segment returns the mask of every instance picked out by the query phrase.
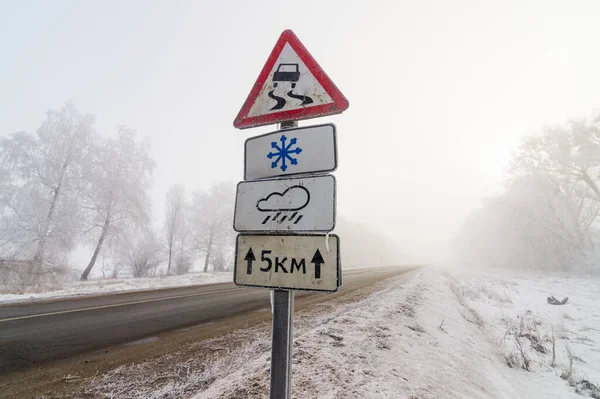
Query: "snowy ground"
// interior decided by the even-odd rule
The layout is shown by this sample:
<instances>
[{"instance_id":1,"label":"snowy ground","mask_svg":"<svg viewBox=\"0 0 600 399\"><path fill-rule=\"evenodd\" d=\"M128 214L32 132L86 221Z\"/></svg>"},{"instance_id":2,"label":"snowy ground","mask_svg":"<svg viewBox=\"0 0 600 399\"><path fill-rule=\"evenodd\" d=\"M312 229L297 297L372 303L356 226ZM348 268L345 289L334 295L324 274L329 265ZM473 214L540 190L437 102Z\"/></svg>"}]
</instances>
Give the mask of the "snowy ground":
<instances>
[{"instance_id":1,"label":"snowy ground","mask_svg":"<svg viewBox=\"0 0 600 399\"><path fill-rule=\"evenodd\" d=\"M40 300L99 295L110 293L127 292L174 287L209 284L232 281L232 272L211 272L207 273L192 273L178 276L143 278L111 279L83 281L73 281L65 283L62 288L41 292L27 292L19 294L3 293L0 290L0 304L19 303Z\"/></svg>"},{"instance_id":2,"label":"snowy ground","mask_svg":"<svg viewBox=\"0 0 600 399\"><path fill-rule=\"evenodd\" d=\"M487 330L497 344L506 363L517 368L530 370L523 385L549 387L549 397L566 398L575 391L587 396L600 397L600 297L600 281L597 277L591 278L572 277L566 274L530 273L526 275L507 272L497 274L472 272L454 275L457 292L467 306L475 310L484 320ZM563 306L548 305L545 299L550 296L562 299L569 296L569 302Z\"/></svg>"},{"instance_id":3,"label":"snowy ground","mask_svg":"<svg viewBox=\"0 0 600 399\"><path fill-rule=\"evenodd\" d=\"M361 301L340 304L321 312L314 308L311 314L299 314L295 322L295 337L293 359L293 398L321 398L325 399L368 398L429 399L448 398L569 399L582 398L575 390L591 396L592 384L600 383L600 307L597 297L600 287L599 280L531 276L524 278L486 274L440 272L429 268L381 282L376 291ZM235 332L225 337L199 343L197 348L214 353L214 357L175 362L163 358L158 369L146 364L124 366L86 382L85 394L101 398L268 398L270 343L269 327L263 325ZM545 304L548 295L571 297L567 305L556 306Z\"/></svg>"},{"instance_id":4,"label":"snowy ground","mask_svg":"<svg viewBox=\"0 0 600 399\"><path fill-rule=\"evenodd\" d=\"M600 383L600 309L596 296L600 289L598 282L559 278L537 279L510 279L481 275L444 275L428 269L403 286L393 281L385 288L358 304L349 305L334 316L311 329L297 332L294 347L293 374L293 398L494 398L578 398L575 389L559 376L570 369L565 344L576 358L572 370L576 380L585 379ZM209 388L197 395L194 399L219 398L266 397L268 390L269 351L211 383ZM508 366L506 359L514 349L504 337L507 330L506 319L528 313L528 317L536 318L541 342L549 354L545 355L527 347L531 372ZM571 294L571 304L563 306L545 305L547 293L558 294ZM546 341L548 329L554 324L556 331L556 365L551 367L551 342Z\"/></svg>"}]
</instances>

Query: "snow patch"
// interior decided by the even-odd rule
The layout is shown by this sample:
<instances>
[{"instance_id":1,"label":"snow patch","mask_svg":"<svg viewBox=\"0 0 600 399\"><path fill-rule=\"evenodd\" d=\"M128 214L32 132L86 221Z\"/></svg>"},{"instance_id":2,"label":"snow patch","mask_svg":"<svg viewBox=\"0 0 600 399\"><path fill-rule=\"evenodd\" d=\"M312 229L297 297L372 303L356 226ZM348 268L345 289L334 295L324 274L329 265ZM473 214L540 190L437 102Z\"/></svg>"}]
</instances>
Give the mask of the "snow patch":
<instances>
[{"instance_id":1,"label":"snow patch","mask_svg":"<svg viewBox=\"0 0 600 399\"><path fill-rule=\"evenodd\" d=\"M209 272L207 273L192 273L178 276L143 278L110 279L83 281L73 281L65 283L64 287L54 290L42 292L27 292L19 294L4 293L0 293L0 304L4 304L21 303L40 300L67 298L119 293L188 286L228 282L232 281L232 272Z\"/></svg>"},{"instance_id":2,"label":"snow patch","mask_svg":"<svg viewBox=\"0 0 600 399\"><path fill-rule=\"evenodd\" d=\"M488 329L509 367L534 372L528 374L530 382L547 380L554 390L550 397L566 397L574 392L587 396L600 397L600 303L597 296L600 291L600 279L577 277L566 275L530 272L526 274L504 271L500 273L470 272L453 273L452 279L456 285L455 289L467 306L482 315ZM570 297L566 305L550 305L546 299L551 296L561 299Z\"/></svg>"},{"instance_id":3,"label":"snow patch","mask_svg":"<svg viewBox=\"0 0 600 399\"><path fill-rule=\"evenodd\" d=\"M390 280L384 289L357 303L343 306L340 311L308 329L297 328L294 341L292 390L294 398L404 398L408 399L425 398L581 398L561 377L558 369L537 368L535 373L508 367L506 363L504 349L499 340L506 329L499 317L511 307L516 315L531 303L540 302L539 307L554 313L545 304L546 296L517 299L507 287L527 288L528 293L544 291L544 286L534 287L536 280L502 283L503 290L496 289L478 276L454 276L442 274L427 268L406 284L401 284L402 276ZM244 366L211 382L193 398L262 398L268 394L270 358L269 349L260 355L245 357ZM594 298L592 291L584 293L585 303L591 304ZM598 358L587 357L589 367L600 362ZM581 372L597 377L593 370L581 368ZM589 328L597 328L599 324L589 324ZM474 282L475 286L467 285L468 281ZM484 300L472 299L473 295Z\"/></svg>"}]
</instances>

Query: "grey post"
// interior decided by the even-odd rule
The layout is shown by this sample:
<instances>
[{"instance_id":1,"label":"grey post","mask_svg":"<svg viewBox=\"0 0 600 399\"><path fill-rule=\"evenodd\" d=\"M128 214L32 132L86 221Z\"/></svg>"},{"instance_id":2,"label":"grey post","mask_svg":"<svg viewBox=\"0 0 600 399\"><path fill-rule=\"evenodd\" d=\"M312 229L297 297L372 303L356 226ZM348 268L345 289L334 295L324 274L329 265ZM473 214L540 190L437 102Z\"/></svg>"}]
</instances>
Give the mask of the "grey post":
<instances>
[{"instance_id":1,"label":"grey post","mask_svg":"<svg viewBox=\"0 0 600 399\"><path fill-rule=\"evenodd\" d=\"M270 399L287 399L291 398L291 364L293 341L293 325L294 295L293 291L289 291L276 289L274 292L274 304L272 338L271 372L270 389Z\"/></svg>"},{"instance_id":2,"label":"grey post","mask_svg":"<svg viewBox=\"0 0 600 399\"><path fill-rule=\"evenodd\" d=\"M270 399L291 399L291 387L293 339L294 292L290 291L275 289L273 292L273 307L272 340L271 369L270 378ZM279 124L281 129L289 128L298 126L297 121L286 121Z\"/></svg>"}]
</instances>

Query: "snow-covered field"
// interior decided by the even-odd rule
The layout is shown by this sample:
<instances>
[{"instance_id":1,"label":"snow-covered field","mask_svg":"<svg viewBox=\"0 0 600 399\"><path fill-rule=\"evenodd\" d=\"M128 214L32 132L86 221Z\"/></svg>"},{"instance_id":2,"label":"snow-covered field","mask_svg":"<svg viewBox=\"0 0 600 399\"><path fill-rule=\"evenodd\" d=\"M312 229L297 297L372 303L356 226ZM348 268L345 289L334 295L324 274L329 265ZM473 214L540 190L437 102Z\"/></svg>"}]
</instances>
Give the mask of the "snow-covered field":
<instances>
[{"instance_id":1,"label":"snow-covered field","mask_svg":"<svg viewBox=\"0 0 600 399\"><path fill-rule=\"evenodd\" d=\"M294 398L346 399L353 398L436 399L440 398L573 399L582 397L577 392L590 396L600 380L600 308L597 295L600 290L600 280L534 275L523 277L466 272L447 272L426 268L379 283L377 290L362 300L335 305L333 309L320 305L309 311L300 311L295 322L292 389ZM160 360L161 368L153 367L150 362L122 367L86 382L85 392L91 397L227 399L268 397L270 357L270 327L261 325L235 332L227 336L197 343L198 347L216 354L210 358L192 358L175 364L167 359ZM568 305L556 306L546 304L546 296L570 297ZM246 342L232 348L230 342Z\"/></svg>"},{"instance_id":2,"label":"snow-covered field","mask_svg":"<svg viewBox=\"0 0 600 399\"><path fill-rule=\"evenodd\" d=\"M294 346L293 369L293 398L511 398L579 398L565 374L570 369L566 346L570 348L574 361L571 371L574 380L600 384L600 309L598 298L599 282L564 278L515 278L478 274L444 274L427 268L405 285L399 284L401 277L388 283L383 289L357 304L350 305L311 329L297 331ZM268 394L270 355L268 350L213 382L194 398L263 398ZM529 370L508 367L506 358L515 352L506 335L512 317L517 326L522 315L536 320L537 330L528 333L538 335L546 354L532 349L530 343L521 342L530 360ZM549 294L571 297L568 306L553 306L545 303ZM554 324L556 362L552 368L551 328ZM249 354L239 355L248 360Z\"/></svg>"},{"instance_id":3,"label":"snow-covered field","mask_svg":"<svg viewBox=\"0 0 600 399\"><path fill-rule=\"evenodd\" d=\"M4 293L0 290L0 304L17 303L51 299L99 295L111 293L139 291L164 288L198 285L226 282L232 281L232 272L209 272L207 273L192 273L178 276L160 277L94 280L86 281L76 281L66 282L61 288L42 292L26 292L18 294Z\"/></svg>"},{"instance_id":4,"label":"snow-covered field","mask_svg":"<svg viewBox=\"0 0 600 399\"><path fill-rule=\"evenodd\" d=\"M539 386L540 391L547 388L549 396L536 396L534 391L530 397L548 397L565 398L573 396L573 392L577 391L585 396L600 397L600 279L592 277L586 278L544 273L501 273L454 273L455 289L465 305L475 310L485 322L486 329L499 348L505 362L520 371L527 369L525 381L521 381L524 390ZM551 296L561 299L570 297L566 305L549 305L545 299Z\"/></svg>"}]
</instances>

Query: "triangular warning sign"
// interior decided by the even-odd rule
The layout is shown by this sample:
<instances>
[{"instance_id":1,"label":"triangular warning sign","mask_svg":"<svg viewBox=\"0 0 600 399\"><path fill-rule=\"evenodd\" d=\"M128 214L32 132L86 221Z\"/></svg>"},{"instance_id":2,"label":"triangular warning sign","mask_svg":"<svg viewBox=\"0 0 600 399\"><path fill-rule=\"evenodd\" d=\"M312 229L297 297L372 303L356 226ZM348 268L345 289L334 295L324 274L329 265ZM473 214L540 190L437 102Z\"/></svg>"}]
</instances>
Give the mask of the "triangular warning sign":
<instances>
[{"instance_id":1,"label":"triangular warning sign","mask_svg":"<svg viewBox=\"0 0 600 399\"><path fill-rule=\"evenodd\" d=\"M282 33L261 72L248 97L234 121L235 128L242 129L281 122L306 119L341 113L348 108L349 102L331 80L291 30L287 30Z\"/></svg>"}]
</instances>

